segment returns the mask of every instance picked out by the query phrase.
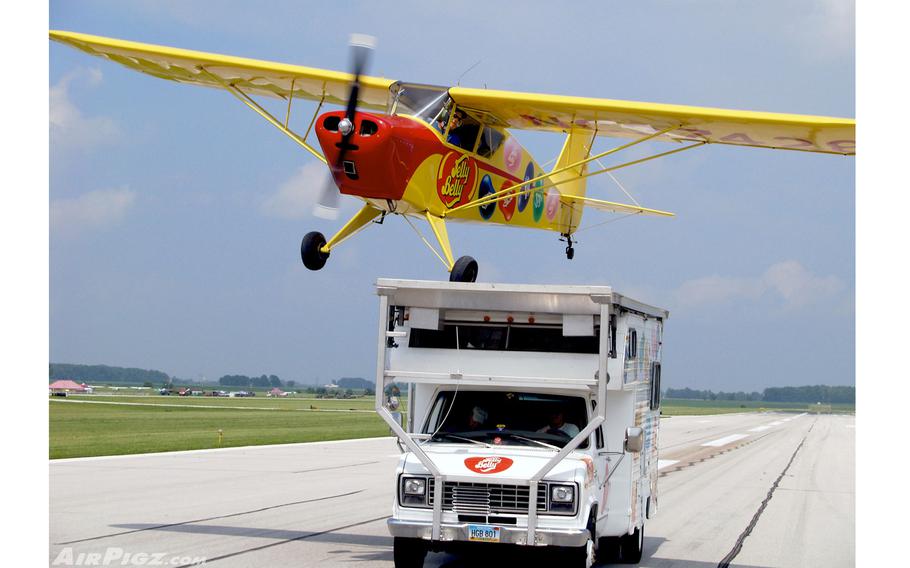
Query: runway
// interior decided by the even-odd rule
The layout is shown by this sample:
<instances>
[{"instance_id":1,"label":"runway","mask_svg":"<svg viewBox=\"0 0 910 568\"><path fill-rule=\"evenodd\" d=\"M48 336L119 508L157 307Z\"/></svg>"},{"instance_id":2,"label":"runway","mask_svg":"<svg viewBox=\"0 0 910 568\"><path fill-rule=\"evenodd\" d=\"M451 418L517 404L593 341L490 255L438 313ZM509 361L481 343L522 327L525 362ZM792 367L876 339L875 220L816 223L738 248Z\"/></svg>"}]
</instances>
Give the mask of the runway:
<instances>
[{"instance_id":1,"label":"runway","mask_svg":"<svg viewBox=\"0 0 910 568\"><path fill-rule=\"evenodd\" d=\"M96 559L96 565L152 565L185 566L200 562L219 567L392 566L391 539L384 523L391 512L398 449L393 438L65 460L50 463L50 565L74 565ZM641 566L698 568L719 566L786 567L855 565L855 417L748 413L744 414L664 418L661 422L659 512L645 527L645 553ZM428 555L426 566L472 566L478 558L438 553Z\"/></svg>"}]
</instances>

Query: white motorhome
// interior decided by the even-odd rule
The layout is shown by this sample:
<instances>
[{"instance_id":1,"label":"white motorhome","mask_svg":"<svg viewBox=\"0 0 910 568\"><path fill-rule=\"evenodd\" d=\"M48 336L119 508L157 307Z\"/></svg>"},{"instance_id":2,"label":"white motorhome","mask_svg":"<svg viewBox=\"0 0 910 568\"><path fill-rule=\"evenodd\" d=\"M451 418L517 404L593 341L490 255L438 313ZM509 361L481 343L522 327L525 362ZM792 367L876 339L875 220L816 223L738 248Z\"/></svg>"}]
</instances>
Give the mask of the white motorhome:
<instances>
[{"instance_id":1,"label":"white motorhome","mask_svg":"<svg viewBox=\"0 0 910 568\"><path fill-rule=\"evenodd\" d=\"M463 283L378 279L376 288L380 299L376 410L399 439L402 455L398 463L393 513L387 524L393 536L395 566L422 566L427 553L471 542L566 548L568 564L590 566L596 557L635 563L641 559L645 522L657 513L657 444L660 398L660 366L663 323L669 312L625 297L606 286L571 286ZM400 408L399 388L407 391L406 408Z\"/></svg>"}]
</instances>

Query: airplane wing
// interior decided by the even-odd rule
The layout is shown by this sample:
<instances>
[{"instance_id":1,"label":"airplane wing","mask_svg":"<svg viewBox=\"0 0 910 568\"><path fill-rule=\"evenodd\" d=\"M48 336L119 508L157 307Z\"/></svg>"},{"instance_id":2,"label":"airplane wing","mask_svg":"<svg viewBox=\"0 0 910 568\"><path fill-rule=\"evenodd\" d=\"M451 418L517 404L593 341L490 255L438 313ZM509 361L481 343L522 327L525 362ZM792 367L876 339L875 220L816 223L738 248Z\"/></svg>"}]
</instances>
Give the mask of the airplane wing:
<instances>
[{"instance_id":1,"label":"airplane wing","mask_svg":"<svg viewBox=\"0 0 910 568\"><path fill-rule=\"evenodd\" d=\"M596 199L574 195L561 195L560 198L563 202L573 206L577 205L581 205L604 211L629 214L637 214L675 217L674 213L658 210L646 208L635 205L631 205Z\"/></svg>"},{"instance_id":2,"label":"airplane wing","mask_svg":"<svg viewBox=\"0 0 910 568\"><path fill-rule=\"evenodd\" d=\"M50 38L88 53L114 61L137 71L163 79L217 88L233 85L248 95L260 95L287 99L289 95L296 97L345 106L353 77L349 73L175 48L65 31L50 31ZM389 98L389 88L393 80L368 76L360 76L359 106L375 110L386 110Z\"/></svg>"},{"instance_id":3,"label":"airplane wing","mask_svg":"<svg viewBox=\"0 0 910 568\"><path fill-rule=\"evenodd\" d=\"M457 87L452 87L449 94L459 106L486 118L492 118L502 126L517 129L566 132L571 129L594 131L601 136L628 138L640 138L670 129L654 139L680 142L685 141L797 150L848 155L855 155L855 119L721 109L702 107L527 93Z\"/></svg>"}]
</instances>

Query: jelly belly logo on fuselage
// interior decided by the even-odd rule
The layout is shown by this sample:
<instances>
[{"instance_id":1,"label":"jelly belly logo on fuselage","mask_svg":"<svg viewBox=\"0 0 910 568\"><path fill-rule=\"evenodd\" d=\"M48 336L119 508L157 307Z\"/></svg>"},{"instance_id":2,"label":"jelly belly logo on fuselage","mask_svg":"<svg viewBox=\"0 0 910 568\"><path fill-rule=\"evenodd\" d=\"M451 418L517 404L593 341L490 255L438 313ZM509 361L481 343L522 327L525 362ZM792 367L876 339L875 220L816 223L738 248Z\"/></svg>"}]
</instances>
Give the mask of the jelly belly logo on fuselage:
<instances>
[{"instance_id":1,"label":"jelly belly logo on fuselage","mask_svg":"<svg viewBox=\"0 0 910 568\"><path fill-rule=\"evenodd\" d=\"M477 175L477 168L474 160L466 155L450 151L442 160L437 177L437 189L440 200L449 209L469 202L473 193Z\"/></svg>"},{"instance_id":2,"label":"jelly belly logo on fuselage","mask_svg":"<svg viewBox=\"0 0 910 568\"><path fill-rule=\"evenodd\" d=\"M513 464L513 460L507 457L491 456L486 457L478 457L466 458L464 461L466 467L472 471L483 474L489 474L498 473L506 470Z\"/></svg>"}]
</instances>

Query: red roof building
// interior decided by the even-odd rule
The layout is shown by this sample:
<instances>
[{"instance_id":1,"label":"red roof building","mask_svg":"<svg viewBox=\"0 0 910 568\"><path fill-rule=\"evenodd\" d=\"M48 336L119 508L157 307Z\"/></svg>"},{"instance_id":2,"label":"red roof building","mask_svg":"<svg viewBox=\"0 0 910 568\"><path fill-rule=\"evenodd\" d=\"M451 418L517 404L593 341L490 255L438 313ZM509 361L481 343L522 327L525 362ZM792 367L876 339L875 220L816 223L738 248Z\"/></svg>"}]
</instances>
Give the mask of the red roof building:
<instances>
[{"instance_id":1,"label":"red roof building","mask_svg":"<svg viewBox=\"0 0 910 568\"><path fill-rule=\"evenodd\" d=\"M49 384L49 390L53 392L84 392L87 388L71 380L59 380Z\"/></svg>"}]
</instances>

